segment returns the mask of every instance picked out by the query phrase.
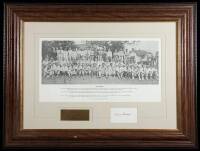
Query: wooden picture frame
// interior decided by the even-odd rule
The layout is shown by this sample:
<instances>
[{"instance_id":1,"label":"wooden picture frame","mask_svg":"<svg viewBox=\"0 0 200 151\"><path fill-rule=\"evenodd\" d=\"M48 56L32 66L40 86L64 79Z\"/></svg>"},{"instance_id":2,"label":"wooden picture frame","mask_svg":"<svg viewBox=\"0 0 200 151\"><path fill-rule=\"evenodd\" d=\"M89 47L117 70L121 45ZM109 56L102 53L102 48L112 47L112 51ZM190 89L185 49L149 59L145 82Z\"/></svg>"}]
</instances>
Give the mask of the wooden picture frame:
<instances>
[{"instance_id":1,"label":"wooden picture frame","mask_svg":"<svg viewBox=\"0 0 200 151\"><path fill-rule=\"evenodd\" d=\"M149 4L99 5L91 4L93 5L48 4L25 4L5 3L4 50L4 124L4 147L28 147L33 148L37 147L60 148L111 148L115 147L128 148L147 148L151 147L156 148L160 147L173 148L197 148L196 103L196 16L196 3L158 4ZM59 22L65 22L72 21L76 22L87 21L91 22L102 21L100 22L117 21L123 22L128 21L141 21L145 22L152 21L172 21L176 22L177 35L177 111L177 130L153 129L125 129L127 130L119 129L115 130L103 129L64 130L46 129L47 130L37 129L25 130L22 125L23 117L23 50L22 44L23 38L23 22L34 22L42 22L46 21Z\"/></svg>"}]
</instances>

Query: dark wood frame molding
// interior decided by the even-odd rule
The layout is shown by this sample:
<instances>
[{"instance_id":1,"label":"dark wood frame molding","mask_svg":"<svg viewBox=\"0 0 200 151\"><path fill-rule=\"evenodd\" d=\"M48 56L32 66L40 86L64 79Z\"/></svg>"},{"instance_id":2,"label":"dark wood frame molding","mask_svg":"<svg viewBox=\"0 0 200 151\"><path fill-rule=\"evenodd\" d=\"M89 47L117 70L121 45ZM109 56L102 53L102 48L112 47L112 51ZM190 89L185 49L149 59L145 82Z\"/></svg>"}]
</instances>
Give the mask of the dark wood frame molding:
<instances>
[{"instance_id":1,"label":"dark wood frame molding","mask_svg":"<svg viewBox=\"0 0 200 151\"><path fill-rule=\"evenodd\" d=\"M151 147L156 148L160 147L173 148L197 148L196 103L196 16L196 3L156 4L132 4L116 5L112 4L98 5L91 4L87 5L59 4L23 4L5 3L4 50L4 124L4 147L46 147L50 148L54 147L61 148L111 148L115 147L130 148L147 148ZM177 116L178 130L171 130L159 129L161 130L136 129L122 130L124 129L112 130L103 130L99 129L91 130L55 130L51 129L47 130L24 130L22 126L23 96L23 49L22 45L23 39L23 22L35 22L52 21L52 22L65 21L67 22L72 21L78 22L85 21L93 22L98 21L106 22L113 21L118 21L122 22L131 21L172 21L176 22L177 32Z\"/></svg>"}]
</instances>

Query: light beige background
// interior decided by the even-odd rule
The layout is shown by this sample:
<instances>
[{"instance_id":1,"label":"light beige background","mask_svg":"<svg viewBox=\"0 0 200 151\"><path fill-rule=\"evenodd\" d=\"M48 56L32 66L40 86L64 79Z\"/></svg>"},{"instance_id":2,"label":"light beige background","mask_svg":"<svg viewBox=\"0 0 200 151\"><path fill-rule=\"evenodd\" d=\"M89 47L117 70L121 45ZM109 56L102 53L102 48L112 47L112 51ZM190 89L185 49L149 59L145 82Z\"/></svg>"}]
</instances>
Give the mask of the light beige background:
<instances>
[{"instance_id":1,"label":"light beige background","mask_svg":"<svg viewBox=\"0 0 200 151\"><path fill-rule=\"evenodd\" d=\"M176 26L175 22L158 22L132 23L134 22L126 23L76 23L68 22L70 23L25 22L24 25L24 103L23 101L24 109L24 119L23 123L24 129L176 129L177 126L176 121ZM161 102L124 102L123 100L120 102L80 102L58 103L54 102L44 103L39 102L39 91L38 87L39 83L38 65L39 61L38 58L39 38L60 38L58 37L71 38L75 37L80 38L105 38L103 37L112 38L161 38L161 71L162 80L161 84L162 90L161 94L162 98ZM110 109L116 107L129 107L137 108L138 112L137 115L138 123L131 123L127 124L123 123L110 123ZM60 109L90 109L90 121L81 122L81 121L72 122L66 121L60 121Z\"/></svg>"}]
</instances>

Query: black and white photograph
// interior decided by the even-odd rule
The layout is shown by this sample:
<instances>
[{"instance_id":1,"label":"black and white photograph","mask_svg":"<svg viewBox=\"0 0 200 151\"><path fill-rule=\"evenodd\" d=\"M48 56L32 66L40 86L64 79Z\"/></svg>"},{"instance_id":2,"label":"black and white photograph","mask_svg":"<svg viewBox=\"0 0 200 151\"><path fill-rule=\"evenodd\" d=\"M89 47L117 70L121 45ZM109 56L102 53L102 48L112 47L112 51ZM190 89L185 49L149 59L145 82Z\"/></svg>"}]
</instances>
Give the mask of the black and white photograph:
<instances>
[{"instance_id":1,"label":"black and white photograph","mask_svg":"<svg viewBox=\"0 0 200 151\"><path fill-rule=\"evenodd\" d=\"M159 84L159 73L160 41L158 40L152 39L108 39L94 38L96 39L83 38L77 39L73 39L58 40L60 39L42 40L41 43L41 80L42 84L130 84L145 85L145 84L152 85Z\"/></svg>"}]
</instances>

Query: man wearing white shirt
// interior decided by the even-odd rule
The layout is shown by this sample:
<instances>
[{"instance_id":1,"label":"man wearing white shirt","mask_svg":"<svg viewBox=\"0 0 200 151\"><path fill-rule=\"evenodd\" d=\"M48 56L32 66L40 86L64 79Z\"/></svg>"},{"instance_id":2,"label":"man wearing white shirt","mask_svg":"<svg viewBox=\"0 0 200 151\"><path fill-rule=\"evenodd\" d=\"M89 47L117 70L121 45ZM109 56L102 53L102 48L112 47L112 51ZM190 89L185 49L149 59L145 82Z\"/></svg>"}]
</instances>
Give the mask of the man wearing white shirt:
<instances>
[{"instance_id":1,"label":"man wearing white shirt","mask_svg":"<svg viewBox=\"0 0 200 151\"><path fill-rule=\"evenodd\" d=\"M70 63L72 60L72 49L70 47L68 50L68 59Z\"/></svg>"},{"instance_id":2,"label":"man wearing white shirt","mask_svg":"<svg viewBox=\"0 0 200 151\"><path fill-rule=\"evenodd\" d=\"M109 49L107 52L107 57L109 62L113 61L112 60L112 51Z\"/></svg>"}]
</instances>

